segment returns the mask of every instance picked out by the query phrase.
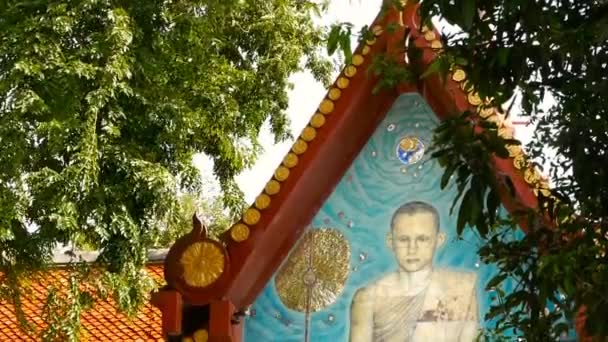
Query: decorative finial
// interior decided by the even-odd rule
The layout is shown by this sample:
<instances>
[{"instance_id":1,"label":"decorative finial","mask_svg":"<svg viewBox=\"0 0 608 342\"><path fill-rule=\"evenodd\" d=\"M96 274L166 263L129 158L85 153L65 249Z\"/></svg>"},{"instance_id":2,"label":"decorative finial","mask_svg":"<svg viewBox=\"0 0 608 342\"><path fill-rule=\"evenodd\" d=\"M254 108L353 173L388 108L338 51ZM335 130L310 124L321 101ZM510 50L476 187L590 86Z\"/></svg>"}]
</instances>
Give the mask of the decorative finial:
<instances>
[{"instance_id":1,"label":"decorative finial","mask_svg":"<svg viewBox=\"0 0 608 342\"><path fill-rule=\"evenodd\" d=\"M196 213L195 213L192 218L193 224L193 229L191 233L191 234L199 236L206 238L207 236L207 229L205 225L201 222Z\"/></svg>"}]
</instances>

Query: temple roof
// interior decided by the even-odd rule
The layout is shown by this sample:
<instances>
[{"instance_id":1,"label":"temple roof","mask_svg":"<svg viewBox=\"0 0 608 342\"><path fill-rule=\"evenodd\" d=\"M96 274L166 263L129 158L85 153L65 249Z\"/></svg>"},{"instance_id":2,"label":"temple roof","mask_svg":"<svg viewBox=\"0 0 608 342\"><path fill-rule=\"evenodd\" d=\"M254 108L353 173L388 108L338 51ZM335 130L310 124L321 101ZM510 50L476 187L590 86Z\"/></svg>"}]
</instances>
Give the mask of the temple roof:
<instances>
[{"instance_id":1,"label":"temple roof","mask_svg":"<svg viewBox=\"0 0 608 342\"><path fill-rule=\"evenodd\" d=\"M512 138L513 131L504 120L503 116L473 89L466 85L467 77L465 71L454 65L447 79L443 80L437 74L409 83L400 83L386 89L378 89L379 79L370 69L376 56L390 56L402 63L406 63L404 37L422 51L421 61L422 67L428 67L442 51L443 45L439 32L430 27L421 27L416 5L407 5L403 12L395 10L380 14L370 26L372 34L357 47L349 64L342 71L287 154L255 201L224 237L225 247L212 246L204 234L191 234L184 237L173 246L167 258L167 269L171 269L171 274L164 274L170 286L181 293L187 302L203 305L220 298L228 300L238 308L243 308L252 303L306 229L315 214L330 194L394 102L402 94L415 92L421 95L441 120L468 110L477 114L477 119L496 122L501 138ZM533 166L529 164L519 145L509 145L509 158L494 157L496 176L501 179L509 177L514 187L515 196L502 195L503 205L509 210L538 206L536 192L546 190L547 185ZM214 268L197 268L184 262L183 255L193 255L209 262ZM194 282L204 274L210 282L203 284Z\"/></svg>"},{"instance_id":2,"label":"temple roof","mask_svg":"<svg viewBox=\"0 0 608 342\"><path fill-rule=\"evenodd\" d=\"M162 333L160 311L147 302L137 316L131 319L117 310L113 299L109 298L105 300L97 300L91 309L81 314L81 341L164 341ZM68 273L63 265L69 261L69 257L62 253L58 253L54 259L57 266L33 275L22 289L24 294L21 306L28 322L32 324L34 331L25 331L18 321L13 303L5 301L0 301L0 341L39 341L40 337L35 331L39 332L46 328L48 324L44 321L43 310L51 286L65 291L68 284L67 277ZM163 275L163 261L167 250L157 250L149 253L149 263L146 267L146 272L160 285L164 284ZM93 262L99 253L92 252L81 252L77 253L84 261Z\"/></svg>"}]
</instances>

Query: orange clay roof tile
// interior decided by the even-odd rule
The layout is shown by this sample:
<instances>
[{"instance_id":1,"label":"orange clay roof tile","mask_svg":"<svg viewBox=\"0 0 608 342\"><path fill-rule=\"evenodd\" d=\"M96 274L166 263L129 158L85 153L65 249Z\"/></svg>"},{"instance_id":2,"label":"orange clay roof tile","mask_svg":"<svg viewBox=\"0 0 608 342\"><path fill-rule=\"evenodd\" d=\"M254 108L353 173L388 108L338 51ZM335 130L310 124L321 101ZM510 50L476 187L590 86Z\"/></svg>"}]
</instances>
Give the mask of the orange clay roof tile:
<instances>
[{"instance_id":1,"label":"orange clay roof tile","mask_svg":"<svg viewBox=\"0 0 608 342\"><path fill-rule=\"evenodd\" d=\"M163 341L161 315L160 310L147 303L138 314L131 320L115 309L113 301L110 297L107 301L98 300L92 309L83 313L81 317L82 330L81 331L82 341ZM48 288L52 285L67 284L65 277L65 271L60 268L55 268L45 272L39 276L34 276L24 290L28 295L23 297L22 308L27 319L38 332L47 327L42 317L42 311L47 295ZM21 341L25 342L40 341L40 338L31 332L23 330L17 319L14 306L9 302L0 300L0 341ZM153 278L159 282L163 282L163 264L150 264L145 268Z\"/></svg>"}]
</instances>

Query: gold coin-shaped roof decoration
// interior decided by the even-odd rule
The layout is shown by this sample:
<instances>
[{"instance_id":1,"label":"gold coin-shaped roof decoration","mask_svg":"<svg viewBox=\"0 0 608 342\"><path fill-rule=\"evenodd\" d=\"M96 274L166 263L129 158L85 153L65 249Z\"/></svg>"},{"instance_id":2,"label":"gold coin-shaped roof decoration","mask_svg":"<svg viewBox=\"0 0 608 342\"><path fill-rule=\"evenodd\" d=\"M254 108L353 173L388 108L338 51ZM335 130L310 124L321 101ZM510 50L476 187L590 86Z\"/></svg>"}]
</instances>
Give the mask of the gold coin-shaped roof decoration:
<instances>
[{"instance_id":1,"label":"gold coin-shaped roof decoration","mask_svg":"<svg viewBox=\"0 0 608 342\"><path fill-rule=\"evenodd\" d=\"M183 253L180 259L180 263L184 269L183 274L183 278L188 285L194 287L205 287L210 285L218 279L224 271L225 263L224 254L219 246L211 242L205 241L201 241L190 245Z\"/></svg>"},{"instance_id":2,"label":"gold coin-shaped roof decoration","mask_svg":"<svg viewBox=\"0 0 608 342\"><path fill-rule=\"evenodd\" d=\"M302 312L316 312L335 302L344 288L348 276L350 257L350 246L342 233L335 229L326 228L309 229L300 240L278 272L275 278L275 284L278 295L284 305L290 309ZM307 309L307 302L310 306Z\"/></svg>"}]
</instances>

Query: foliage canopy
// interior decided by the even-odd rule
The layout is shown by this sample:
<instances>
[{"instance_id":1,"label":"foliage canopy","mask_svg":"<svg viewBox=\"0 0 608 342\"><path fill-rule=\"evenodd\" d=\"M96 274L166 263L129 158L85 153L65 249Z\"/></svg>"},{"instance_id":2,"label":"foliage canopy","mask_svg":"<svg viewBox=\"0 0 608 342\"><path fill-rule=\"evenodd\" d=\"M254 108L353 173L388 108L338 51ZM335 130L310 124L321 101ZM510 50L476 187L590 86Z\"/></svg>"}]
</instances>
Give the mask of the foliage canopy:
<instances>
[{"instance_id":1,"label":"foliage canopy","mask_svg":"<svg viewBox=\"0 0 608 342\"><path fill-rule=\"evenodd\" d=\"M214 173L221 185L224 204L235 212L241 208L241 195L234 181L235 176L254 161L260 148L257 138L263 124L268 123L277 141L288 137L287 103L288 76L304 68L325 82L331 65L318 55L323 32L312 20L322 7L314 2L294 0L200 1L41 0L31 1L8 0L0 3L0 209L0 272L4 275L0 284L0 293L18 302L17 285L23 275L43 267L49 260L57 244L83 244L102 251L98 261L110 272L107 283L124 309L142 303L147 286L139 271L146 260L146 249L157 242L162 231L181 220L178 198L179 193L200 193L205 189L191 160L195 154L204 153L212 159ZM65 329L56 329L61 340L77 339L77 330L70 322ZM73 295L73 305L85 305L84 297ZM64 321L78 315L65 315Z\"/></svg>"},{"instance_id":2,"label":"foliage canopy","mask_svg":"<svg viewBox=\"0 0 608 342\"><path fill-rule=\"evenodd\" d=\"M563 318L573 321L582 306L587 310L586 330L593 335L608 336L605 318L608 313L606 254L608 226L608 187L606 169L608 162L608 103L604 95L608 93L608 29L607 4L599 1L481 1L466 0L450 2L431 0L421 2L421 13L427 18L436 14L462 31L444 36L447 45L444 58L450 61L462 61L470 82L483 97L493 98L493 105L509 104L506 115L515 103L535 127L535 133L527 148L530 162L540 168L545 166L552 188L550 196L539 192L540 210L515 213L511 223L524 219L530 222L530 229L523 238L513 241L504 239L506 228L493 220L498 208L491 199L499 184L490 174L488 154L505 155L492 139L484 139L484 133L465 136L453 133L469 129L476 123L459 119L446 123L437 134L436 146L449 166L445 170L464 169L456 180L463 190L475 195L468 205L471 210L461 210L459 215L486 239L479 253L485 261L498 264L500 272L488 287L498 286L509 277L517 281L518 287L495 305L488 318L498 318L498 332L513 330L527 340L556 340L567 328Z\"/></svg>"},{"instance_id":3,"label":"foliage canopy","mask_svg":"<svg viewBox=\"0 0 608 342\"><path fill-rule=\"evenodd\" d=\"M602 1L486 0L420 0L420 13L425 24L430 25L431 19L450 24L454 28L442 33L444 48L437 60L424 70L419 67L420 52L410 44L407 49L410 64L405 67L385 56L378 56L374 64L384 86L392 86L400 82L416 82L421 78L437 75L445 78L454 65L464 69L468 80L468 91L475 89L482 98L492 99L491 106L500 107L507 118L516 108L536 126L533 138L526 148L529 162L536 167L545 167L552 189L539 194L540 210L520 210L505 220L500 218L499 188L513 189L510 179L497 179L493 170L493 156L508 157L506 146L521 143L499 137L496 126L475 119L475 113L466 112L441 124L435 134L433 155L445 166L442 188L453 180L460 191L454 201L458 215L458 232L472 228L483 240L479 253L483 262L497 264L499 274L487 284L487 290L495 291L498 297L486 318L497 323L486 335L492 341L507 332L530 341L558 340L571 327L566 322L573 322L582 308L586 310L586 330L594 336L608 336L605 318L608 314L608 275L606 250L608 246L608 176L605 169L608 164L608 52L608 4ZM340 37L352 30L350 22L333 25L328 50L348 49ZM522 238L512 238L522 219L531 227ZM507 281L515 281L516 289L505 294L501 286ZM387 0L383 5L401 8L401 1Z\"/></svg>"}]
</instances>

